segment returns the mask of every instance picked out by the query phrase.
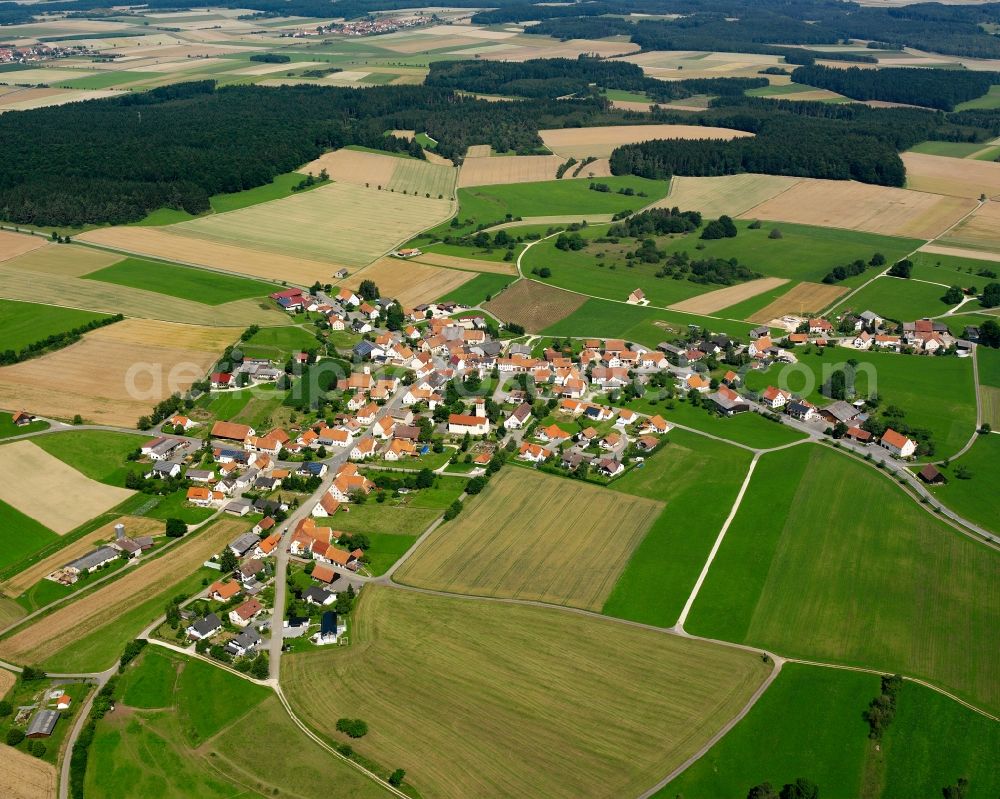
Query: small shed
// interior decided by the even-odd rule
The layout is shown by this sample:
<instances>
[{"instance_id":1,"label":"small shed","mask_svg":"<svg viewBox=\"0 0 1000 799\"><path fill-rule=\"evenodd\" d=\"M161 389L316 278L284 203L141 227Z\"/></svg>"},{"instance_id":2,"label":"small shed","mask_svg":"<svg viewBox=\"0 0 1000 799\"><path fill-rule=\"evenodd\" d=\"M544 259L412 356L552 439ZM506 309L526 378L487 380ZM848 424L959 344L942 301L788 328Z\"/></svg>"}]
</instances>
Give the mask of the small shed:
<instances>
[{"instance_id":1,"label":"small shed","mask_svg":"<svg viewBox=\"0 0 1000 799\"><path fill-rule=\"evenodd\" d=\"M945 476L932 464L927 464L918 473L920 479L929 484L943 484L947 482Z\"/></svg>"}]
</instances>

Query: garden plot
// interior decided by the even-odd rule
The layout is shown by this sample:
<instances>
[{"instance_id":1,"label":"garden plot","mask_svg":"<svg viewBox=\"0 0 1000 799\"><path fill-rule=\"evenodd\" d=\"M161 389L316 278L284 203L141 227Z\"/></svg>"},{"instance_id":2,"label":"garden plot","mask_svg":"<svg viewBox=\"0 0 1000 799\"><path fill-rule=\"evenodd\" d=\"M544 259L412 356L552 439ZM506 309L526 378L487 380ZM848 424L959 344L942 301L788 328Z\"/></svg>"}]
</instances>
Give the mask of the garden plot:
<instances>
[{"instance_id":1,"label":"garden plot","mask_svg":"<svg viewBox=\"0 0 1000 799\"><path fill-rule=\"evenodd\" d=\"M65 534L133 495L132 491L103 484L90 479L28 440L23 440L0 446L0 499L59 534Z\"/></svg>"}]
</instances>

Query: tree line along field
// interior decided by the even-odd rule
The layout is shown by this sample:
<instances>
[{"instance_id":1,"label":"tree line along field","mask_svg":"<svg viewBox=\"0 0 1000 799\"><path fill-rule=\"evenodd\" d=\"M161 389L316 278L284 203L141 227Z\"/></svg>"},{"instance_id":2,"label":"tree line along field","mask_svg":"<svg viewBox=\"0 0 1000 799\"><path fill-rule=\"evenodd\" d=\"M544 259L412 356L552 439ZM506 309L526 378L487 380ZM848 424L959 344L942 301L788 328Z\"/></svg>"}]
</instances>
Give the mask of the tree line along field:
<instances>
[{"instance_id":1,"label":"tree line along field","mask_svg":"<svg viewBox=\"0 0 1000 799\"><path fill-rule=\"evenodd\" d=\"M708 753L658 793L656 799L672 799L679 795L692 799L742 795L752 786L767 781L777 787L804 777L818 785L821 796L833 799L864 796L898 799L936 796L963 776L969 780L968 799L986 799L995 795L1000 785L990 754L1000 745L1000 734L996 723L921 685L904 681L897 702L897 713L877 747L868 737L869 729L861 714L881 691L878 675L787 663L773 684L746 716Z\"/></svg>"},{"instance_id":2,"label":"tree line along field","mask_svg":"<svg viewBox=\"0 0 1000 799\"><path fill-rule=\"evenodd\" d=\"M639 794L692 752L746 701L770 669L757 655L554 610L429 596L371 584L364 590L355 613L351 647L289 655L282 662L283 688L296 713L321 733L342 741L333 724L338 717L363 717L370 726L367 736L351 743L357 753L387 766L405 768L408 781L422 794L444 797L534 795L575 797L591 792L596 783L612 795Z\"/></svg>"},{"instance_id":3,"label":"tree line along field","mask_svg":"<svg viewBox=\"0 0 1000 799\"><path fill-rule=\"evenodd\" d=\"M665 502L665 507L635 549L602 608L604 614L662 627L672 626L676 621L732 505L750 462L750 452L677 428L670 432L668 444L645 461L642 468L634 469L613 484L615 491Z\"/></svg>"},{"instance_id":4,"label":"tree line along field","mask_svg":"<svg viewBox=\"0 0 1000 799\"><path fill-rule=\"evenodd\" d=\"M749 372L746 377L746 388L762 392L769 384L786 388L819 405L827 404L832 400L820 392L833 371L844 371L850 358L857 361L854 388L857 397L864 398L876 392L881 401L880 411L893 404L903 410L905 422L914 428L926 428L932 432L935 445L934 459L944 459L961 449L975 433L975 393L971 360L954 358L928 358L880 352L868 352L838 348L820 355L815 352L796 351L797 365L785 368L772 367L766 372Z\"/></svg>"},{"instance_id":5,"label":"tree line along field","mask_svg":"<svg viewBox=\"0 0 1000 799\"><path fill-rule=\"evenodd\" d=\"M169 799L183 799L195 795L209 799L221 799L238 795L270 795L276 791L291 791L305 799L329 796L333 779L335 796L375 797L387 795L378 785L326 752L296 728L276 698L267 690L214 666L150 645L119 681L117 709L99 721L89 756L85 787L87 797L145 797L154 793ZM274 760L245 757L246 741L266 737Z\"/></svg>"},{"instance_id":6,"label":"tree line along field","mask_svg":"<svg viewBox=\"0 0 1000 799\"><path fill-rule=\"evenodd\" d=\"M506 469L460 517L439 527L417 553L393 576L399 582L446 592L541 601L599 611L633 552L663 507L656 500L619 496L598 487L524 469Z\"/></svg>"},{"instance_id":7,"label":"tree line along field","mask_svg":"<svg viewBox=\"0 0 1000 799\"><path fill-rule=\"evenodd\" d=\"M0 349L18 351L30 344L41 341L49 336L69 331L93 321L108 318L105 314L33 303L0 300Z\"/></svg>"},{"instance_id":8,"label":"tree line along field","mask_svg":"<svg viewBox=\"0 0 1000 799\"><path fill-rule=\"evenodd\" d=\"M783 655L879 669L925 679L994 714L1000 706L1000 693L993 639L999 605L994 551L956 532L870 466L818 445L804 445L763 456L743 501L694 604L685 628L695 634L766 647ZM962 658L949 656L959 650Z\"/></svg>"}]
</instances>

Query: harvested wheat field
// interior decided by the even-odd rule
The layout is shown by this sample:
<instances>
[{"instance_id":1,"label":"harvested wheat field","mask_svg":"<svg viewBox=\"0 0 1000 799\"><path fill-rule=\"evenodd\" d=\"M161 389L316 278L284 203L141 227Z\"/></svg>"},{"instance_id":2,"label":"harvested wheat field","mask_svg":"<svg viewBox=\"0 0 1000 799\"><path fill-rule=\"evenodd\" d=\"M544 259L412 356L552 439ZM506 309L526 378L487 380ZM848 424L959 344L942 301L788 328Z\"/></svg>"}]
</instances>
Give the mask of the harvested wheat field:
<instances>
[{"instance_id":1,"label":"harvested wheat field","mask_svg":"<svg viewBox=\"0 0 1000 799\"><path fill-rule=\"evenodd\" d=\"M397 158L348 149L342 149L324 154L300 168L297 172L318 174L321 170L326 169L332 180L360 186L368 185L373 188L388 185L395 171Z\"/></svg>"},{"instance_id":2,"label":"harvested wheat field","mask_svg":"<svg viewBox=\"0 0 1000 799\"><path fill-rule=\"evenodd\" d=\"M121 260L121 256L90 248L51 247L36 251L0 264L0 298L87 309L111 314L120 313L132 317L207 326L244 328L250 324L281 325L289 323L288 315L270 306L262 307L260 302L252 299L241 299L215 306L136 288L67 276L72 272L86 269L86 274ZM48 261L48 253L71 256L55 262ZM95 267L94 263L106 255L111 262ZM94 255L100 258L92 260L88 256L76 262L75 254ZM44 255L46 263L40 263Z\"/></svg>"},{"instance_id":3,"label":"harvested wheat field","mask_svg":"<svg viewBox=\"0 0 1000 799\"><path fill-rule=\"evenodd\" d=\"M56 795L56 771L54 766L20 750L5 746L0 762L0 788L5 799L53 799Z\"/></svg>"},{"instance_id":4,"label":"harvested wheat field","mask_svg":"<svg viewBox=\"0 0 1000 799\"><path fill-rule=\"evenodd\" d=\"M23 94L11 94L4 98L0 105L0 112L16 110L26 110L59 105L86 100L106 98L120 94L119 90L75 90L39 89L37 90L28 90Z\"/></svg>"},{"instance_id":5,"label":"harvested wheat field","mask_svg":"<svg viewBox=\"0 0 1000 799\"><path fill-rule=\"evenodd\" d=\"M410 260L423 264L467 271L512 275L516 273L516 268L513 264L500 261L490 261L467 258L439 253L431 251L422 253L419 257Z\"/></svg>"},{"instance_id":6,"label":"harvested wheat field","mask_svg":"<svg viewBox=\"0 0 1000 799\"><path fill-rule=\"evenodd\" d=\"M87 420L97 423L132 427L140 416L147 414L156 403L176 392L185 392L193 382L202 378L219 355L237 337L233 330L137 319L127 319L87 334L78 343L41 357L0 369L0 407L11 409L30 408L39 415L67 419L79 413Z\"/></svg>"},{"instance_id":7,"label":"harvested wheat field","mask_svg":"<svg viewBox=\"0 0 1000 799\"><path fill-rule=\"evenodd\" d=\"M114 538L114 526L119 523L124 524L128 535L132 537L164 532L164 521L143 517L123 516L77 539L48 557L33 564L4 583L0 584L0 589L9 596L18 596L43 578L68 562L93 550L97 544Z\"/></svg>"},{"instance_id":8,"label":"harvested wheat field","mask_svg":"<svg viewBox=\"0 0 1000 799\"><path fill-rule=\"evenodd\" d=\"M486 158L467 156L459 172L458 187L546 181L555 179L557 169L567 159L556 156L546 156L515 156Z\"/></svg>"},{"instance_id":9,"label":"harvested wheat field","mask_svg":"<svg viewBox=\"0 0 1000 799\"><path fill-rule=\"evenodd\" d=\"M16 681L14 674L6 670L0 669L0 700L4 697ZM1 778L0 780L0 785L4 784Z\"/></svg>"},{"instance_id":10,"label":"harvested wheat field","mask_svg":"<svg viewBox=\"0 0 1000 799\"><path fill-rule=\"evenodd\" d=\"M167 554L147 560L139 566L127 570L123 577L87 593L0 642L0 657L19 662L41 662L59 652L68 649L100 628L115 621L124 611L167 590L189 575L226 543L248 528L245 520L222 518L203 531L172 545ZM163 613L162 607L156 607L148 621ZM117 658L119 650L112 657Z\"/></svg>"},{"instance_id":11,"label":"harvested wheat field","mask_svg":"<svg viewBox=\"0 0 1000 799\"><path fill-rule=\"evenodd\" d=\"M23 440L0 446L0 499L58 534L65 534L133 495L133 491L108 485L92 480L28 440Z\"/></svg>"},{"instance_id":12,"label":"harvested wheat field","mask_svg":"<svg viewBox=\"0 0 1000 799\"><path fill-rule=\"evenodd\" d=\"M807 282L801 282L777 299L747 319L752 322L766 324L787 314L804 315L821 311L850 290L845 287Z\"/></svg>"},{"instance_id":13,"label":"harvested wheat field","mask_svg":"<svg viewBox=\"0 0 1000 799\"><path fill-rule=\"evenodd\" d=\"M947 245L955 245L977 250L984 250L994 253L1000 253L1000 202L987 202L959 225L949 232L941 241Z\"/></svg>"},{"instance_id":14,"label":"harvested wheat field","mask_svg":"<svg viewBox=\"0 0 1000 799\"><path fill-rule=\"evenodd\" d=\"M466 159L490 157L492 152L491 146L487 144L482 145L468 145L465 157Z\"/></svg>"},{"instance_id":15,"label":"harvested wheat field","mask_svg":"<svg viewBox=\"0 0 1000 799\"><path fill-rule=\"evenodd\" d=\"M441 297L475 277L475 272L443 268L392 257L385 257L354 273L338 284L355 290L363 280L373 280L378 286L382 296L396 298L405 309Z\"/></svg>"},{"instance_id":16,"label":"harvested wheat field","mask_svg":"<svg viewBox=\"0 0 1000 799\"><path fill-rule=\"evenodd\" d=\"M761 219L864 231L881 234L930 239L946 230L975 206L974 200L846 181L805 179L786 191L752 208L751 216Z\"/></svg>"},{"instance_id":17,"label":"harvested wheat field","mask_svg":"<svg viewBox=\"0 0 1000 799\"><path fill-rule=\"evenodd\" d=\"M3 268L48 275L71 277L79 277L109 266L125 259L123 255L81 246L69 246L54 244L48 244L11 259L3 264Z\"/></svg>"},{"instance_id":18,"label":"harvested wheat field","mask_svg":"<svg viewBox=\"0 0 1000 799\"><path fill-rule=\"evenodd\" d=\"M46 239L40 236L33 236L0 230L0 262L5 261L46 246Z\"/></svg>"},{"instance_id":19,"label":"harvested wheat field","mask_svg":"<svg viewBox=\"0 0 1000 799\"><path fill-rule=\"evenodd\" d=\"M580 159L590 156L609 157L614 149L622 145L658 139L720 139L727 140L753 135L746 132L724 128L686 125L635 125L553 129L538 131L545 145L564 160L570 156Z\"/></svg>"},{"instance_id":20,"label":"harvested wheat field","mask_svg":"<svg viewBox=\"0 0 1000 799\"><path fill-rule=\"evenodd\" d=\"M308 192L226 213L213 215L171 226L171 231L205 241L265 252L328 261L337 265L358 266L369 263L423 230L447 219L454 212L454 202L354 186L343 183L334 183Z\"/></svg>"},{"instance_id":21,"label":"harvested wheat field","mask_svg":"<svg viewBox=\"0 0 1000 799\"><path fill-rule=\"evenodd\" d=\"M187 265L200 266L245 275L307 286L317 281L323 283L330 282L337 267L331 263L268 252L264 252L233 244L209 241L184 235L173 225L169 229L135 226L97 229L77 236L80 240L133 254L149 256Z\"/></svg>"},{"instance_id":22,"label":"harvested wheat field","mask_svg":"<svg viewBox=\"0 0 1000 799\"><path fill-rule=\"evenodd\" d=\"M982 195L1000 200L1000 163L970 159L962 159L916 153L903 153L901 157L906 168L907 180L907 188L915 190L968 198L977 199Z\"/></svg>"},{"instance_id":23,"label":"harvested wheat field","mask_svg":"<svg viewBox=\"0 0 1000 799\"><path fill-rule=\"evenodd\" d=\"M295 712L321 733L341 741L334 724L339 717L363 717L370 727L367 736L351 743L360 755L405 769L407 779L422 796L444 799L527 797L567 799L638 796L696 751L725 723L739 712L771 669L757 654L559 610L425 595L373 584L364 589L355 612L350 647L323 647L324 651L285 655L282 661L282 686Z\"/></svg>"},{"instance_id":24,"label":"harvested wheat field","mask_svg":"<svg viewBox=\"0 0 1000 799\"><path fill-rule=\"evenodd\" d=\"M532 280L521 279L482 307L505 322L513 322L521 325L529 332L537 332L558 322L578 309L587 300L585 296L551 287Z\"/></svg>"},{"instance_id":25,"label":"harvested wheat field","mask_svg":"<svg viewBox=\"0 0 1000 799\"><path fill-rule=\"evenodd\" d=\"M716 290L697 296L669 306L673 310L699 314L709 314L736 304L787 283L788 279L774 278L763 278Z\"/></svg>"},{"instance_id":26,"label":"harvested wheat field","mask_svg":"<svg viewBox=\"0 0 1000 799\"><path fill-rule=\"evenodd\" d=\"M657 207L677 207L683 210L697 210L710 219L726 214L735 217L745 213L757 205L781 194L799 183L801 178L746 173L716 177L690 177L676 176L671 180L670 191L666 197L653 205Z\"/></svg>"},{"instance_id":27,"label":"harvested wheat field","mask_svg":"<svg viewBox=\"0 0 1000 799\"><path fill-rule=\"evenodd\" d=\"M613 492L579 482L569 484L561 478L519 469L504 470L456 521L440 526L395 576L398 581L419 587L455 593L533 600L600 611L630 557L663 507L663 503Z\"/></svg>"},{"instance_id":28,"label":"harvested wheat field","mask_svg":"<svg viewBox=\"0 0 1000 799\"><path fill-rule=\"evenodd\" d=\"M443 199L454 199L458 169L450 165L437 164L422 160L394 158L397 164L388 186L389 190Z\"/></svg>"}]
</instances>

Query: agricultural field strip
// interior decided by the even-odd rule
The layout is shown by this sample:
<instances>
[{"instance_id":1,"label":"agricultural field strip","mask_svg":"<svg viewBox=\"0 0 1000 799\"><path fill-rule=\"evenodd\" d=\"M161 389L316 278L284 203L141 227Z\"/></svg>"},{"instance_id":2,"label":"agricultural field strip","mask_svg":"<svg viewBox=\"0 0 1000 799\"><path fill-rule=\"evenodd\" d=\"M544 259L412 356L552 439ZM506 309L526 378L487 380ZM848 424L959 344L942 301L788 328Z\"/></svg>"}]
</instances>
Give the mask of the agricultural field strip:
<instances>
[{"instance_id":1,"label":"agricultural field strip","mask_svg":"<svg viewBox=\"0 0 1000 799\"><path fill-rule=\"evenodd\" d=\"M195 569L234 536L245 529L246 523L240 520L222 519L158 557L146 560L120 578L83 596L43 617L26 628L18 630L0 641L0 656L16 660L40 661L72 645L114 619L118 612L118 606L137 596L149 596L166 589L181 576Z\"/></svg>"}]
</instances>

